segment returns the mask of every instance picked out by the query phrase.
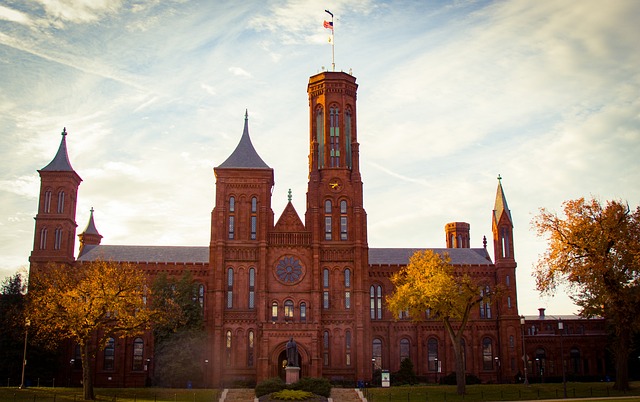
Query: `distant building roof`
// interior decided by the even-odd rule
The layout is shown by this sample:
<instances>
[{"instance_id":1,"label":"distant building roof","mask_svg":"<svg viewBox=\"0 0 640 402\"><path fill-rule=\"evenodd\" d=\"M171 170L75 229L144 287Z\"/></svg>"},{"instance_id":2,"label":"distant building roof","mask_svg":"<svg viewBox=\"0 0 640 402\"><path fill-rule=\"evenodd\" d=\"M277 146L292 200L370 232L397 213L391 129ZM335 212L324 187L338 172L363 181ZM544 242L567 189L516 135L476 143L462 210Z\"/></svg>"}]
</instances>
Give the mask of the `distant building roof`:
<instances>
[{"instance_id":1,"label":"distant building roof","mask_svg":"<svg viewBox=\"0 0 640 402\"><path fill-rule=\"evenodd\" d=\"M218 168L264 168L268 169L270 168L260 157L252 144L249 134L248 125L248 111L245 114L245 120L243 133L239 142L236 148L233 152Z\"/></svg>"},{"instance_id":2,"label":"distant building roof","mask_svg":"<svg viewBox=\"0 0 640 402\"><path fill-rule=\"evenodd\" d=\"M48 165L41 169L41 171L74 171L70 163L68 156L66 144L66 134L67 136L66 128L64 128L62 134L61 132L62 138L59 148L54 158Z\"/></svg>"},{"instance_id":3,"label":"distant building roof","mask_svg":"<svg viewBox=\"0 0 640 402\"><path fill-rule=\"evenodd\" d=\"M109 261L126 262L174 263L209 263L209 246L138 246L116 245L87 245L84 249L82 255L78 257L78 261L85 262L100 259ZM370 248L369 253L369 265L404 265L408 263L410 256L420 249L415 248ZM446 252L450 254L452 265L492 265L485 248L476 249L464 248L453 248L451 249L432 249L439 254Z\"/></svg>"}]
</instances>

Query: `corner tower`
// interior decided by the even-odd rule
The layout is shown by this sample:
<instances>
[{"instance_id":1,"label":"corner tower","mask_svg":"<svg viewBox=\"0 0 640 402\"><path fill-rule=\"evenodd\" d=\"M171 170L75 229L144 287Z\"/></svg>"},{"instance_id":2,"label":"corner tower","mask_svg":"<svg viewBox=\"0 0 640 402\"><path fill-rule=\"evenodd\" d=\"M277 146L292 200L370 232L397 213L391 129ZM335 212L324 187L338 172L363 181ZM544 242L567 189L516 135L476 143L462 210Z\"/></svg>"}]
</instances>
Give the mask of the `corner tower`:
<instances>
[{"instance_id":1,"label":"corner tower","mask_svg":"<svg viewBox=\"0 0 640 402\"><path fill-rule=\"evenodd\" d=\"M75 234L77 226L76 221L76 214L77 192L82 179L72 168L68 156L66 142L66 127L62 132L62 137L58 151L52 161L46 166L38 171L41 179L38 210L35 220L34 244L30 259L31 264L43 264L49 262L72 263L74 259Z\"/></svg>"}]
</instances>

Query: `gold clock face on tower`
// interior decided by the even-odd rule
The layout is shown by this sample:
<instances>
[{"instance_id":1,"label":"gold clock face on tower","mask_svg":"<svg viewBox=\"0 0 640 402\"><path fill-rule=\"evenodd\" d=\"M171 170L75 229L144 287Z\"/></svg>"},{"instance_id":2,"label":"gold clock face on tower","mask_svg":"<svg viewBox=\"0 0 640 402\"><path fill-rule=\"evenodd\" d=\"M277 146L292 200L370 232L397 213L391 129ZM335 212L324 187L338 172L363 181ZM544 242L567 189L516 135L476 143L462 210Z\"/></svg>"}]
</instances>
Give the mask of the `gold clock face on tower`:
<instances>
[{"instance_id":1,"label":"gold clock face on tower","mask_svg":"<svg viewBox=\"0 0 640 402\"><path fill-rule=\"evenodd\" d=\"M328 186L330 190L335 191L341 191L343 186L342 183L339 179L335 178L330 180Z\"/></svg>"}]
</instances>

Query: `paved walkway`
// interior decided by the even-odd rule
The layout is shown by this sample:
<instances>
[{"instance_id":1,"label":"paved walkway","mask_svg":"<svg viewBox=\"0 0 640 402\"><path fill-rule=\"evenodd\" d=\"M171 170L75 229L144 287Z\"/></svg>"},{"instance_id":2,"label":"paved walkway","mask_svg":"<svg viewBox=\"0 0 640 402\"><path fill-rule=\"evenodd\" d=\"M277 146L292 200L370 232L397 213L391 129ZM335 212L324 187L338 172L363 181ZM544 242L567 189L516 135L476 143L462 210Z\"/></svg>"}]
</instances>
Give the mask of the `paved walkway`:
<instances>
[{"instance_id":1,"label":"paved walkway","mask_svg":"<svg viewBox=\"0 0 640 402\"><path fill-rule=\"evenodd\" d=\"M258 401L255 397L255 393L253 389L224 389L220 397L219 402L249 402ZM366 400L358 390L349 388L332 388L331 397L327 399L330 402L362 402Z\"/></svg>"}]
</instances>

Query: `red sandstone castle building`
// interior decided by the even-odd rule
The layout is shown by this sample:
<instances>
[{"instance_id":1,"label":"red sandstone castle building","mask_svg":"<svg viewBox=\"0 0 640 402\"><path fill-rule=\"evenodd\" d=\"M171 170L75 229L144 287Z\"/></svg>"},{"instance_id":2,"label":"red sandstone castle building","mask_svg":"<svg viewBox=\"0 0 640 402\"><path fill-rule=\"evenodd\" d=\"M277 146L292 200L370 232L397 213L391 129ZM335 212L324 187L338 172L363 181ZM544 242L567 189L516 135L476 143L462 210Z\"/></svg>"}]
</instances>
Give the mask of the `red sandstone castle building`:
<instances>
[{"instance_id":1,"label":"red sandstone castle building","mask_svg":"<svg viewBox=\"0 0 640 402\"><path fill-rule=\"evenodd\" d=\"M389 277L405 265L416 248L369 248L358 139L356 97L358 85L354 76L340 72L323 72L309 78L309 164L306 209L301 217L290 201L277 220L271 207L274 172L263 160L251 144L247 115L239 144L226 160L215 167L215 202L211 216L211 234L209 247L133 246L103 245L92 215L85 230L79 234L79 256L74 257L77 193L81 180L68 161L65 131L56 157L40 171L41 184L31 264L54 262L77 264L98 259L134 263L152 279L162 271L175 278L190 270L196 283L208 337L207 351L203 359L204 384L216 386L242 380L256 382L283 374L286 343L292 335L297 342L301 375L349 381L370 381L374 369L397 371L403 359L410 358L418 375L432 382L454 370L453 348L442 324L426 312L420 323L387 311L384 298L393 291ZM526 344L518 310L512 217L500 181L492 213L486 208L492 220L494 262L489 255L486 238L481 248L470 248L469 224L456 221L445 226L446 247L434 250L451 255L451 263L494 287L500 284L506 289L500 298L476 307L463 338L466 370L486 382L509 381L524 373L523 346L528 350L528 372L534 377L542 366L559 368L556 342L535 344L534 324L527 322ZM113 339L92 363L97 386L141 386L153 374L154 350L152 334L135 338ZM580 374L604 372L604 357L581 347L576 336L565 341L566 350L577 349L579 362L572 367ZM63 352L70 365L61 369L61 384L79 382L80 357L72 346Z\"/></svg>"}]
</instances>

